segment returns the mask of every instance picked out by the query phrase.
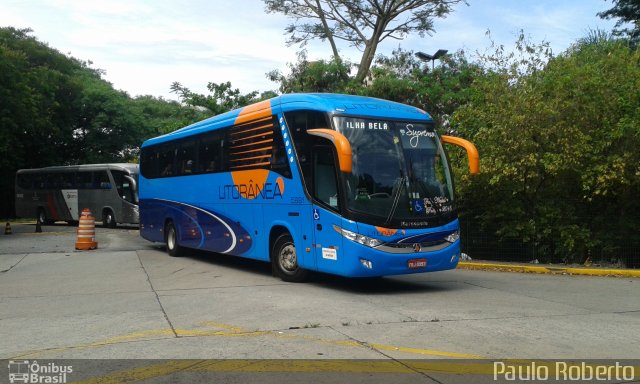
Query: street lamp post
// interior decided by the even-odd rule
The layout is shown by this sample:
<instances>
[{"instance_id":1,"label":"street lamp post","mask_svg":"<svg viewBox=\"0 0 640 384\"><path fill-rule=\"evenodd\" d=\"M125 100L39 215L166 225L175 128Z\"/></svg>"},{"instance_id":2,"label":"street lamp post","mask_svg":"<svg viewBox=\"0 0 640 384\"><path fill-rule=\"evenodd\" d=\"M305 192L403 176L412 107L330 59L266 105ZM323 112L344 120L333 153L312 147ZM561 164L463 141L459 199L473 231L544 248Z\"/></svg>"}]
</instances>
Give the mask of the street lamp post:
<instances>
[{"instance_id":1,"label":"street lamp post","mask_svg":"<svg viewBox=\"0 0 640 384\"><path fill-rule=\"evenodd\" d=\"M432 55L424 53L425 52L416 52L415 55L420 59L427 62L430 61L432 62L432 72L434 68L434 61L438 59L447 54L448 50L440 49L436 52L436 53Z\"/></svg>"}]
</instances>

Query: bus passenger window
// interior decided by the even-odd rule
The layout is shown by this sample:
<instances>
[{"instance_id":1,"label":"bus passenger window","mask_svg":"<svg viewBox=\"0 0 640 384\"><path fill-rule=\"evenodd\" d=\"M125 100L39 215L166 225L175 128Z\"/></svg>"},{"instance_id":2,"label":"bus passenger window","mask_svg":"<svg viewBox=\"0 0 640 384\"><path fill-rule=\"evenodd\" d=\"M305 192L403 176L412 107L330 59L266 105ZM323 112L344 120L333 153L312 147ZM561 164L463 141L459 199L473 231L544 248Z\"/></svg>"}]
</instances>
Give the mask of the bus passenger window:
<instances>
[{"instance_id":1,"label":"bus passenger window","mask_svg":"<svg viewBox=\"0 0 640 384\"><path fill-rule=\"evenodd\" d=\"M160 177L169 177L174 175L174 162L176 149L171 146L167 146L163 148L160 148L159 152L159 156L158 160L160 172Z\"/></svg>"},{"instance_id":2,"label":"bus passenger window","mask_svg":"<svg viewBox=\"0 0 640 384\"><path fill-rule=\"evenodd\" d=\"M195 173L194 162L196 155L196 144L195 140L182 141L179 149L177 153L177 158L176 162L178 166L177 170L179 175L187 175Z\"/></svg>"},{"instance_id":3,"label":"bus passenger window","mask_svg":"<svg viewBox=\"0 0 640 384\"><path fill-rule=\"evenodd\" d=\"M88 172L84 171L86 172L80 172L78 175L78 188L81 189L88 189L92 188L92 172Z\"/></svg>"},{"instance_id":4,"label":"bus passenger window","mask_svg":"<svg viewBox=\"0 0 640 384\"><path fill-rule=\"evenodd\" d=\"M111 189L111 184L108 175L106 171L95 171L93 179L95 188L104 189Z\"/></svg>"},{"instance_id":5,"label":"bus passenger window","mask_svg":"<svg viewBox=\"0 0 640 384\"><path fill-rule=\"evenodd\" d=\"M206 173L219 172L221 169L221 158L222 154L221 147L221 134L218 132L210 132L203 136L198 143L199 163L197 172Z\"/></svg>"}]
</instances>

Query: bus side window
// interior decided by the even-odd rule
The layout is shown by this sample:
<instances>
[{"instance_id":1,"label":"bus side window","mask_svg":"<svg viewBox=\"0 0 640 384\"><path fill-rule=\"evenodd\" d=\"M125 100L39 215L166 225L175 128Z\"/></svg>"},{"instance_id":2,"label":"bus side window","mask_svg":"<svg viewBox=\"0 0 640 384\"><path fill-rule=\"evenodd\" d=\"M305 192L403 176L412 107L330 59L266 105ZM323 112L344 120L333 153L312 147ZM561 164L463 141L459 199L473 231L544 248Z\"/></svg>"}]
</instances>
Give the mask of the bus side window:
<instances>
[{"instance_id":1,"label":"bus side window","mask_svg":"<svg viewBox=\"0 0 640 384\"><path fill-rule=\"evenodd\" d=\"M90 172L79 172L78 175L78 188L81 189L88 189L92 188L92 173Z\"/></svg>"},{"instance_id":2,"label":"bus side window","mask_svg":"<svg viewBox=\"0 0 640 384\"><path fill-rule=\"evenodd\" d=\"M178 168L178 175L189 175L195 173L196 169L195 170L196 149L197 149L195 140L189 140L187 141L182 141L179 149L177 153L177 157L176 161Z\"/></svg>"},{"instance_id":3,"label":"bus side window","mask_svg":"<svg viewBox=\"0 0 640 384\"><path fill-rule=\"evenodd\" d=\"M160 171L160 177L169 177L175 175L174 168L174 161L177 150L171 145L167 145L159 149L159 156L158 163Z\"/></svg>"},{"instance_id":4,"label":"bus side window","mask_svg":"<svg viewBox=\"0 0 640 384\"><path fill-rule=\"evenodd\" d=\"M95 172L94 173L94 188L103 189L111 189L111 183L110 183L108 175L106 171L97 171Z\"/></svg>"},{"instance_id":5,"label":"bus side window","mask_svg":"<svg viewBox=\"0 0 640 384\"><path fill-rule=\"evenodd\" d=\"M141 156L140 169L143 176L150 179L156 178L160 176L160 173L158 167L158 160L160 156L157 145L151 147L147 147L142 150Z\"/></svg>"},{"instance_id":6,"label":"bus side window","mask_svg":"<svg viewBox=\"0 0 640 384\"><path fill-rule=\"evenodd\" d=\"M19 187L25 189L31 189L33 184L33 176L29 174L18 174L17 178L17 182Z\"/></svg>"},{"instance_id":7,"label":"bus side window","mask_svg":"<svg viewBox=\"0 0 640 384\"><path fill-rule=\"evenodd\" d=\"M221 136L220 132L210 132L201 137L198 146L199 159L198 170L199 173L206 173L219 172L221 169L222 161L221 140Z\"/></svg>"}]
</instances>

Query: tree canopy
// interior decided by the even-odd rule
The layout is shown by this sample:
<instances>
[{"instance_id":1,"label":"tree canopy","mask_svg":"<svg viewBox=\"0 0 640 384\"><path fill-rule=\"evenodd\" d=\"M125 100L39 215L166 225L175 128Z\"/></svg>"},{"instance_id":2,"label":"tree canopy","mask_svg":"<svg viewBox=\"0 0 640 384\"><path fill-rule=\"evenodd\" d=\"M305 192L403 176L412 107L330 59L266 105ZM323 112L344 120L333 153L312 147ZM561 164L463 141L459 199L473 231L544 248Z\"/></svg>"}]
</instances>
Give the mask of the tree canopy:
<instances>
[{"instance_id":1,"label":"tree canopy","mask_svg":"<svg viewBox=\"0 0 640 384\"><path fill-rule=\"evenodd\" d=\"M281 13L295 20L286 29L289 44L304 44L316 38L330 43L334 58L338 63L341 61L337 41L342 41L363 51L358 66L358 70L355 80L361 83L368 74L379 44L386 39L402 39L412 32L422 36L434 31L433 19L444 17L452 11L453 6L465 0L294 0L264 0L267 11Z\"/></svg>"},{"instance_id":2,"label":"tree canopy","mask_svg":"<svg viewBox=\"0 0 640 384\"><path fill-rule=\"evenodd\" d=\"M472 100L453 113L453 123L460 133L476 143L482 155L482 174L458 184L468 220L488 234L494 233L501 242L517 242L539 252L528 256L543 261L583 262L589 257L611 259L640 260L632 255L640 248L640 205L636 197L640 192L640 156L637 149L640 144L640 52L629 48L625 41L598 36L578 42L566 52L556 57L549 56L546 46L531 44L521 39L518 45L521 57L506 57L500 51L486 58L487 75L474 79Z\"/></svg>"},{"instance_id":3,"label":"tree canopy","mask_svg":"<svg viewBox=\"0 0 640 384\"><path fill-rule=\"evenodd\" d=\"M613 0L613 7L606 11L597 14L602 18L609 19L613 18L618 19L614 33L617 36L628 36L633 44L637 45L640 41L640 0ZM632 25L628 28L623 26L627 23Z\"/></svg>"},{"instance_id":4,"label":"tree canopy","mask_svg":"<svg viewBox=\"0 0 640 384\"><path fill-rule=\"evenodd\" d=\"M197 117L192 108L184 108L179 103L148 96L133 99L124 92L113 89L111 84L102 79L103 71L91 67L91 63L69 57L50 47L31 36L31 30L2 27L0 34L0 216L11 216L14 198L12 192L14 176L17 169L72 164L108 162L125 162L136 158L141 142L145 139L190 123Z\"/></svg>"}]
</instances>

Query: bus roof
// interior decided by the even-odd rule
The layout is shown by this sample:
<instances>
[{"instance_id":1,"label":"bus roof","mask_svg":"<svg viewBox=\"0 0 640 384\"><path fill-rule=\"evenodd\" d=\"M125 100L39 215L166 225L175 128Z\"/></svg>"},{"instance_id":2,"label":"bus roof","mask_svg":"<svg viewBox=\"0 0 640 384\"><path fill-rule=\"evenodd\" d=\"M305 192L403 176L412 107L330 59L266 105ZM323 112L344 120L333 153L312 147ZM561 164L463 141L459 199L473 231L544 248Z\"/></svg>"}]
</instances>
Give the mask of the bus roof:
<instances>
[{"instance_id":1,"label":"bus roof","mask_svg":"<svg viewBox=\"0 0 640 384\"><path fill-rule=\"evenodd\" d=\"M245 107L214 116L167 134L147 140L143 143L143 147L197 134L210 130L232 125L243 111L250 110L271 109L280 107L283 112L305 109L321 111L341 115L350 115L364 117L370 117L432 121L431 116L419 108L391 101L369 97L339 94L323 93L300 93L298 94L286 94Z\"/></svg>"},{"instance_id":2,"label":"bus roof","mask_svg":"<svg viewBox=\"0 0 640 384\"><path fill-rule=\"evenodd\" d=\"M107 169L125 169L129 171L129 172L138 173L139 165L134 163L107 163L103 164L86 164L80 165L58 166L52 166L40 168L28 169L24 169L18 170L18 173L43 172L56 172L73 170L74 171L90 171Z\"/></svg>"}]
</instances>

